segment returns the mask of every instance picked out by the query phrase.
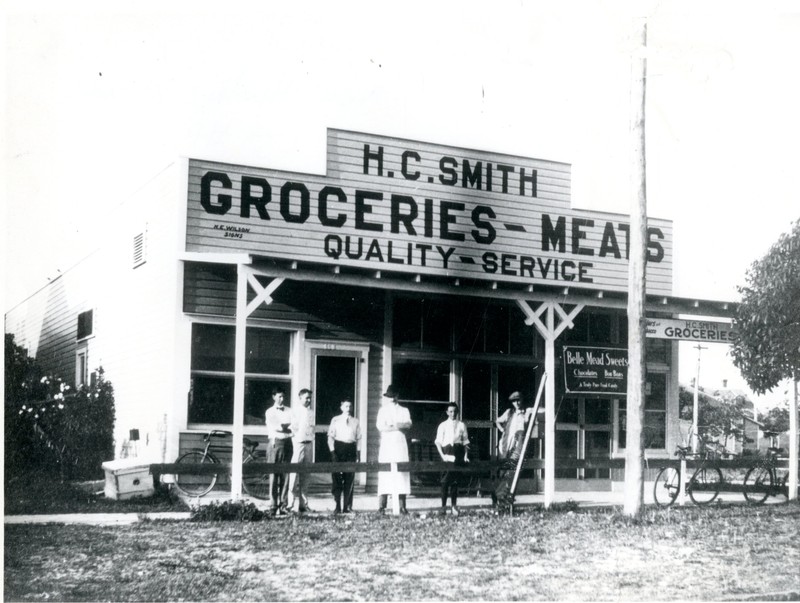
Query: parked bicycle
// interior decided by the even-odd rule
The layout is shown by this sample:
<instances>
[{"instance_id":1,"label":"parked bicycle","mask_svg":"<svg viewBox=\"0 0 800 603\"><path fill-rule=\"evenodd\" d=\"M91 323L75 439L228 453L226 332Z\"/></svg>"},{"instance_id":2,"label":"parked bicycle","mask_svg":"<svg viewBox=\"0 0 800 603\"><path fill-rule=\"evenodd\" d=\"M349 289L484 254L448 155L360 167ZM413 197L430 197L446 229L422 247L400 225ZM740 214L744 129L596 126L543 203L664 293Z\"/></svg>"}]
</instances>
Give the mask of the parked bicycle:
<instances>
[{"instance_id":1,"label":"parked bicycle","mask_svg":"<svg viewBox=\"0 0 800 603\"><path fill-rule=\"evenodd\" d=\"M715 449L703 445L702 452L693 453L689 446L684 447L679 445L675 453L681 460L696 459L702 460L700 466L696 468L686 487L687 492L694 503L700 506L708 505L716 499L722 487L723 477L719 468L707 464L717 456ZM667 507L673 504L678 496L683 476L679 465L679 468L669 467L662 468L657 475L654 486L654 498L657 505L661 507Z\"/></svg>"},{"instance_id":2,"label":"parked bicycle","mask_svg":"<svg viewBox=\"0 0 800 603\"><path fill-rule=\"evenodd\" d=\"M781 448L769 447L766 454L757 465L748 470L745 476L743 492L748 504L763 504L770 495L788 494L788 469L779 477L776 462L786 452Z\"/></svg>"},{"instance_id":3,"label":"parked bicycle","mask_svg":"<svg viewBox=\"0 0 800 603\"><path fill-rule=\"evenodd\" d=\"M215 444L215 440L232 437L231 431L213 430L204 435L204 447L190 450L178 458L176 464L219 464L220 462L214 453L232 453L232 447L231 443ZM218 479L218 473L203 474L179 473L175 475L175 486L182 492L188 496L199 497L203 496L212 490ZM258 474L256 475L244 475L242 481L243 492L256 498L263 499L269 499L269 474ZM260 442L244 437L243 464L254 462L258 459L263 463L265 458L265 451L256 451Z\"/></svg>"}]
</instances>

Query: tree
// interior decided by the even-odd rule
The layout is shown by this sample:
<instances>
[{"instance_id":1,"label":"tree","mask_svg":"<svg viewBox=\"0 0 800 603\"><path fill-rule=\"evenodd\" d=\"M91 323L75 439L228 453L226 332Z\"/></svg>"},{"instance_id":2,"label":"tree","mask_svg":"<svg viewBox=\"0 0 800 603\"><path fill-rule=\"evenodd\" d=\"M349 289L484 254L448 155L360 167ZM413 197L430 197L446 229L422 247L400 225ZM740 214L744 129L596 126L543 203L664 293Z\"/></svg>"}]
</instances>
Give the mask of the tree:
<instances>
[{"instance_id":1,"label":"tree","mask_svg":"<svg viewBox=\"0 0 800 603\"><path fill-rule=\"evenodd\" d=\"M764 431L777 434L785 432L789 430L790 418L788 406L780 406L771 408L765 413L758 412L758 420L764 427Z\"/></svg>"},{"instance_id":2,"label":"tree","mask_svg":"<svg viewBox=\"0 0 800 603\"><path fill-rule=\"evenodd\" d=\"M794 383L794 395L790 405L789 418L790 423L789 500L796 500L798 480L798 382L800 378L800 220L796 220L790 233L783 234L762 259L753 263L746 273L746 286L738 288L743 297L734 317L738 332L731 351L732 358L751 388L759 394L776 387L783 379L792 379Z\"/></svg>"},{"instance_id":3,"label":"tree","mask_svg":"<svg viewBox=\"0 0 800 603\"><path fill-rule=\"evenodd\" d=\"M115 415L114 393L112 384L105 379L102 367L98 369L98 378L90 384L76 388L58 377L46 375L24 347L17 345L12 334L5 334L5 426L5 476L20 476L30 471L47 471L58 472L62 479L71 478L91 479L102 475L101 462L112 459L114 453L113 430Z\"/></svg>"},{"instance_id":4,"label":"tree","mask_svg":"<svg viewBox=\"0 0 800 603\"><path fill-rule=\"evenodd\" d=\"M791 233L784 233L762 259L753 263L746 273L746 286L737 288L743 297L734 317L738 334L731 350L734 365L740 370L751 389L760 394L772 389L785 379L793 378L800 366L800 219L794 223Z\"/></svg>"}]
</instances>

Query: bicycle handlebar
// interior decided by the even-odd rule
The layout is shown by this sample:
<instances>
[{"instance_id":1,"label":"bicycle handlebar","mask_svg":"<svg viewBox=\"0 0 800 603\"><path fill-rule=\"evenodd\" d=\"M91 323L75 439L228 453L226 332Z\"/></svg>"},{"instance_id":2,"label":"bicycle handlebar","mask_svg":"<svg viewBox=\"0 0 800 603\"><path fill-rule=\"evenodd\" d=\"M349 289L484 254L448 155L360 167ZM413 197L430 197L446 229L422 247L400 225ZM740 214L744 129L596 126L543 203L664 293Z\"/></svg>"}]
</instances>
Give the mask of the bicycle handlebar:
<instances>
[{"instance_id":1,"label":"bicycle handlebar","mask_svg":"<svg viewBox=\"0 0 800 603\"><path fill-rule=\"evenodd\" d=\"M217 437L221 438L231 436L233 435L231 431L221 430L211 430L204 435L204 441L209 442L211 438ZM259 442L251 439L247 437L243 437L243 443L248 452L252 454L259 445Z\"/></svg>"}]
</instances>

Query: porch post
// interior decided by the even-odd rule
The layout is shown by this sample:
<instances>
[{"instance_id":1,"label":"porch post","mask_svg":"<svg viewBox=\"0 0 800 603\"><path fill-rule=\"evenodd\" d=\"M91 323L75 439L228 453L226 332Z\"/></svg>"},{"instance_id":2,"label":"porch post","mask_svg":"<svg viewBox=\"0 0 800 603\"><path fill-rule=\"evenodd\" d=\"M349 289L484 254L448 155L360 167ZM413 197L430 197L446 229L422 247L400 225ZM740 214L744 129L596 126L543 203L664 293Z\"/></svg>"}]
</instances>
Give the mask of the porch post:
<instances>
[{"instance_id":1,"label":"porch post","mask_svg":"<svg viewBox=\"0 0 800 603\"><path fill-rule=\"evenodd\" d=\"M525 324L534 326L545 340L545 372L547 376L545 384L545 449L544 504L546 509L553 503L555 488L555 371L555 342L558 336L567 328L573 328L573 320L584 308L584 304L577 304L568 314L557 302L543 302L534 313L526 301L518 300L517 304L526 315ZM556 313L560 319L560 323L556 326ZM540 317L546 313L543 323Z\"/></svg>"},{"instance_id":2,"label":"porch post","mask_svg":"<svg viewBox=\"0 0 800 603\"><path fill-rule=\"evenodd\" d=\"M235 339L234 394L232 437L231 478L231 500L237 500L241 497L242 485L243 442L246 344L246 329L248 317L263 303L268 305L273 302L271 294L284 282L284 278L275 278L264 288L257 279L255 275L270 276L240 262L237 266L237 285ZM249 305L247 301L248 286L252 287L256 295Z\"/></svg>"},{"instance_id":3,"label":"porch post","mask_svg":"<svg viewBox=\"0 0 800 603\"><path fill-rule=\"evenodd\" d=\"M545 386L545 464L544 487L544 508L549 508L554 501L555 485L555 382L555 346L554 311L552 307L547 310L546 322L547 330L545 337L545 371L547 375Z\"/></svg>"},{"instance_id":4,"label":"porch post","mask_svg":"<svg viewBox=\"0 0 800 603\"><path fill-rule=\"evenodd\" d=\"M235 338L234 395L232 437L231 479L231 499L236 500L240 499L242 488L243 429L244 415L245 366L246 344L247 304L248 281L247 276L247 268L242 264L237 264L237 292Z\"/></svg>"}]
</instances>

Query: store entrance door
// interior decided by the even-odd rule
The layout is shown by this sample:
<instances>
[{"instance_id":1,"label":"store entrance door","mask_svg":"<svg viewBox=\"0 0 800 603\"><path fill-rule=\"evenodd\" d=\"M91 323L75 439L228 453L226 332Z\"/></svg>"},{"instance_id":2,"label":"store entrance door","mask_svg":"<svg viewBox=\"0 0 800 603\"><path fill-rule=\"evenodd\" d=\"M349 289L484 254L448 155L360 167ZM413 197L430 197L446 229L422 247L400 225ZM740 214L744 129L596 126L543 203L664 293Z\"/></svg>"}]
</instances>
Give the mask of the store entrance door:
<instances>
[{"instance_id":1,"label":"store entrance door","mask_svg":"<svg viewBox=\"0 0 800 603\"><path fill-rule=\"evenodd\" d=\"M331 457L327 442L327 432L332 418L341 412L340 405L343 400L350 400L353 404L353 415L361 421L362 437L361 448L365 443L366 431L362 415L366 415L365 407L362 398L365 388L360 381L366 373L362 369L366 364L366 351L351 349L311 349L312 386L316 421L315 433L314 462L331 462ZM317 484L330 484L330 474L314 474L311 482Z\"/></svg>"},{"instance_id":2,"label":"store entrance door","mask_svg":"<svg viewBox=\"0 0 800 603\"><path fill-rule=\"evenodd\" d=\"M567 490L600 489L610 488L610 470L601 468L589 469L563 467L563 461L601 459L605 460L610 458L611 446L611 400L602 398L564 398L557 410L555 450L556 460L555 476L559 483L557 489Z\"/></svg>"}]
</instances>

